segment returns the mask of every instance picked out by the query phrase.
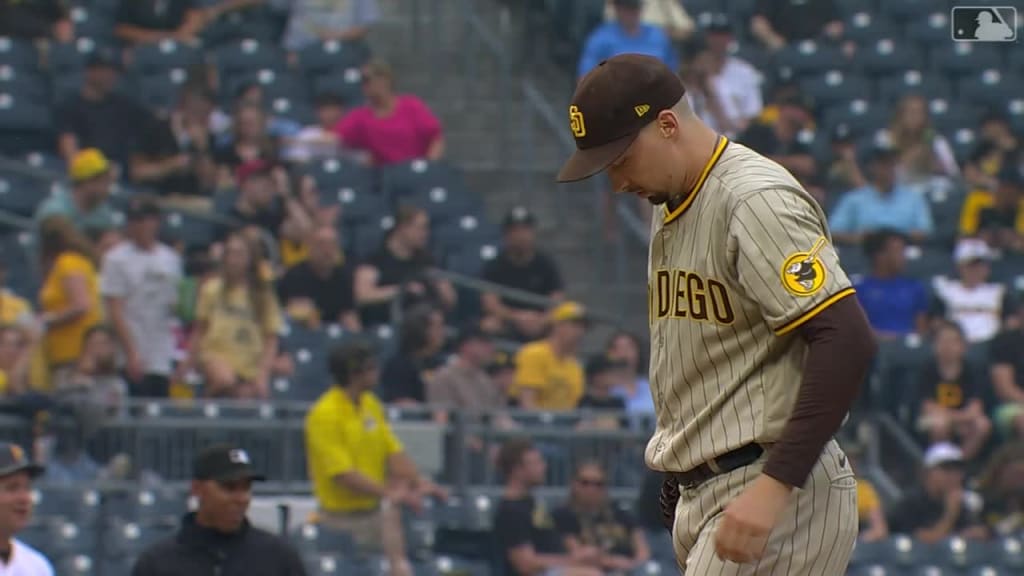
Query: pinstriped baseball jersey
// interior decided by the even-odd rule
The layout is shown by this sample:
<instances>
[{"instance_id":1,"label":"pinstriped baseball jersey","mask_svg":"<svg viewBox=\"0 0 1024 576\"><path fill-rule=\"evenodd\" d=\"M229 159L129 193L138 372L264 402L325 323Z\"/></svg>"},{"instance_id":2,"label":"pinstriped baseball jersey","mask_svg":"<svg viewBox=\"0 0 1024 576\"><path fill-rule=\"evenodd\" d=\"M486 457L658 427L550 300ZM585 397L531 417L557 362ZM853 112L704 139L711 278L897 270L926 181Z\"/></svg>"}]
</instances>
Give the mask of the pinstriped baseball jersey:
<instances>
[{"instance_id":1,"label":"pinstriped baseball jersey","mask_svg":"<svg viewBox=\"0 0 1024 576\"><path fill-rule=\"evenodd\" d=\"M753 442L771 443L777 440L792 411L801 382L806 346L793 330L836 301L854 293L830 242L824 212L798 182L781 166L743 146L720 138L712 157L690 194L675 208L656 212L652 225L648 285L651 343L650 383L657 414L657 429L646 449L646 462L652 469L684 472L734 449Z\"/></svg>"}]
</instances>

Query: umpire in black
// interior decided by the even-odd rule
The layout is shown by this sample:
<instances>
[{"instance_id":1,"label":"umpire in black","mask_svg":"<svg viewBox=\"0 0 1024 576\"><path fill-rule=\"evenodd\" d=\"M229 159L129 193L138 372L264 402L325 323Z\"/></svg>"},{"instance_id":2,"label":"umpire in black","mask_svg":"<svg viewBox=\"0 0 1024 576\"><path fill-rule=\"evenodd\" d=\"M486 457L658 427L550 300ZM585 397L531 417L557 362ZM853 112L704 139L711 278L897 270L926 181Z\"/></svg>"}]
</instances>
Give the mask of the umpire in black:
<instances>
[{"instance_id":1,"label":"umpire in black","mask_svg":"<svg viewBox=\"0 0 1024 576\"><path fill-rule=\"evenodd\" d=\"M305 576L305 570L297 552L283 540L272 534L251 526L246 517L252 494L252 482L265 479L252 469L248 454L243 450L224 445L217 445L203 450L195 460L191 490L198 502L197 510L184 516L181 527L176 535L154 545L141 554L133 569L132 576Z\"/></svg>"}]
</instances>

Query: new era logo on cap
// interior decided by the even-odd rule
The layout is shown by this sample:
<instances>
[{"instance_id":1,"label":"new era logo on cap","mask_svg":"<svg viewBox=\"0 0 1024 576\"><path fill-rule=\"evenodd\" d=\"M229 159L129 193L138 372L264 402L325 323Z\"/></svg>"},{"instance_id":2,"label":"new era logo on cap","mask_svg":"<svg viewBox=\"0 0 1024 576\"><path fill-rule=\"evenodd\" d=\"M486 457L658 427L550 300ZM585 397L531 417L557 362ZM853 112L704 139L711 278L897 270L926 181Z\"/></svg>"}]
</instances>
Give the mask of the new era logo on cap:
<instances>
[{"instance_id":1,"label":"new era logo on cap","mask_svg":"<svg viewBox=\"0 0 1024 576\"><path fill-rule=\"evenodd\" d=\"M643 104L645 105L640 105L633 107L638 117L643 117L650 109L649 105Z\"/></svg>"}]
</instances>

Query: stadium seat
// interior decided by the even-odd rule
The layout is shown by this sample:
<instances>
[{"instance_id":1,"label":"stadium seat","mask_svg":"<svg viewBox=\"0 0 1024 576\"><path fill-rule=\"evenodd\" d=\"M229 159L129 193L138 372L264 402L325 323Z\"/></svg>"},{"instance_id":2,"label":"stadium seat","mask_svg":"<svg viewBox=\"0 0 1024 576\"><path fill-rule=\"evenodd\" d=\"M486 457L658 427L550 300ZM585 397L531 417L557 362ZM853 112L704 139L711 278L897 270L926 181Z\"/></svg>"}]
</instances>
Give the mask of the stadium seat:
<instances>
[{"instance_id":1,"label":"stadium seat","mask_svg":"<svg viewBox=\"0 0 1024 576\"><path fill-rule=\"evenodd\" d=\"M0 154L15 156L43 147L52 141L53 120L51 111L46 102L7 92L0 92L0 150Z\"/></svg>"},{"instance_id":2,"label":"stadium seat","mask_svg":"<svg viewBox=\"0 0 1024 576\"><path fill-rule=\"evenodd\" d=\"M303 555L303 561L308 576L337 576L343 574L349 574L348 570L351 566L348 559L344 559L336 554L327 554L312 553Z\"/></svg>"},{"instance_id":3,"label":"stadium seat","mask_svg":"<svg viewBox=\"0 0 1024 576\"><path fill-rule=\"evenodd\" d=\"M282 72L287 70L287 59L282 49L272 43L247 38L226 44L214 50L211 55L214 64L223 78L229 78L239 75L267 69Z\"/></svg>"},{"instance_id":4,"label":"stadium seat","mask_svg":"<svg viewBox=\"0 0 1024 576\"><path fill-rule=\"evenodd\" d=\"M76 36L93 38L106 42L112 42L114 38L115 15L107 13L103 10L92 6L79 4L71 8L69 15L74 25Z\"/></svg>"},{"instance_id":5,"label":"stadium seat","mask_svg":"<svg viewBox=\"0 0 1024 576\"><path fill-rule=\"evenodd\" d=\"M234 11L223 15L205 28L202 33L202 43L208 47L216 47L246 39L252 39L272 43L277 41L277 28L264 7L251 7L241 11Z\"/></svg>"},{"instance_id":6,"label":"stadium seat","mask_svg":"<svg viewBox=\"0 0 1024 576\"><path fill-rule=\"evenodd\" d=\"M868 11L862 11L851 14L845 19L844 36L862 46L869 45L882 38L899 38L899 30L883 13Z\"/></svg>"},{"instance_id":7,"label":"stadium seat","mask_svg":"<svg viewBox=\"0 0 1024 576\"><path fill-rule=\"evenodd\" d=\"M342 208L340 217L341 223L346 229L368 223L377 222L391 213L390 206L382 197L362 186L351 186L347 184L336 189L328 190L320 189L321 201L327 204L340 204Z\"/></svg>"},{"instance_id":8,"label":"stadium seat","mask_svg":"<svg viewBox=\"0 0 1024 576\"><path fill-rule=\"evenodd\" d=\"M343 229L342 233L348 236L346 243L357 257L364 257L368 256L380 248L386 234L394 225L394 220L392 216L386 215L375 221L361 223L347 230Z\"/></svg>"},{"instance_id":9,"label":"stadium seat","mask_svg":"<svg viewBox=\"0 0 1024 576\"><path fill-rule=\"evenodd\" d=\"M305 89L305 80L291 73L267 67L244 71L229 75L223 82L223 87L221 96L223 101L228 102L232 101L243 86L256 84L261 87L264 99L268 104L277 99L286 99L298 101L305 101L309 99Z\"/></svg>"},{"instance_id":10,"label":"stadium seat","mask_svg":"<svg viewBox=\"0 0 1024 576\"><path fill-rule=\"evenodd\" d=\"M351 69L341 72L314 76L312 80L313 94L318 95L327 94L334 95L340 98L349 106L357 106L363 103L363 96L360 72L356 69Z\"/></svg>"},{"instance_id":11,"label":"stadium seat","mask_svg":"<svg viewBox=\"0 0 1024 576\"><path fill-rule=\"evenodd\" d=\"M930 353L928 348L915 334L904 338L881 342L876 360L879 377L877 384L879 389L872 391L874 405L884 409L900 423L909 426L914 407L908 405L908 390L913 389L909 384L915 381L923 363ZM887 548L891 553L892 545Z\"/></svg>"},{"instance_id":12,"label":"stadium seat","mask_svg":"<svg viewBox=\"0 0 1024 576\"><path fill-rule=\"evenodd\" d=\"M104 557L109 558L133 558L154 543L172 535L177 531L177 524L167 524L145 525L133 522L117 522L105 532L104 545Z\"/></svg>"},{"instance_id":13,"label":"stadium seat","mask_svg":"<svg viewBox=\"0 0 1024 576\"><path fill-rule=\"evenodd\" d=\"M870 101L862 99L858 99L834 105L825 110L821 124L824 133L830 134L836 125L843 123L852 126L857 126L862 133L871 133L886 126L890 119L890 109L883 103Z\"/></svg>"},{"instance_id":14,"label":"stadium seat","mask_svg":"<svg viewBox=\"0 0 1024 576\"><path fill-rule=\"evenodd\" d=\"M21 97L45 100L50 98L49 84L45 76L33 70L23 69L7 64L0 64L0 92L7 92Z\"/></svg>"},{"instance_id":15,"label":"stadium seat","mask_svg":"<svg viewBox=\"0 0 1024 576\"><path fill-rule=\"evenodd\" d=\"M417 191L430 190L437 187L449 189L463 188L460 175L455 168L445 162L430 162L426 160L415 160L408 163L382 167L380 172L382 189L392 198L399 202L402 197L414 195Z\"/></svg>"},{"instance_id":16,"label":"stadium seat","mask_svg":"<svg viewBox=\"0 0 1024 576\"><path fill-rule=\"evenodd\" d=\"M139 101L150 109L164 113L168 112L177 106L182 88L188 79L188 72L182 68L173 68L142 77L137 79Z\"/></svg>"},{"instance_id":17,"label":"stadium seat","mask_svg":"<svg viewBox=\"0 0 1024 576\"><path fill-rule=\"evenodd\" d=\"M87 56L94 51L100 42L85 36L80 36L72 43L58 43L51 45L48 57L48 64L51 75L56 79L71 73L78 73L83 69Z\"/></svg>"},{"instance_id":18,"label":"stadium seat","mask_svg":"<svg viewBox=\"0 0 1024 576\"><path fill-rule=\"evenodd\" d=\"M0 37L0 65L7 65L19 70L36 70L39 66L39 56L35 46L30 42L25 41L8 37Z\"/></svg>"},{"instance_id":19,"label":"stadium seat","mask_svg":"<svg viewBox=\"0 0 1024 576\"><path fill-rule=\"evenodd\" d=\"M57 574L71 576L89 576L103 574L98 568L90 552L89 554L79 554L64 556L55 560L51 558L53 564Z\"/></svg>"},{"instance_id":20,"label":"stadium seat","mask_svg":"<svg viewBox=\"0 0 1024 576\"><path fill-rule=\"evenodd\" d=\"M869 564L871 565L857 566L853 567L847 572L847 576L908 576L908 572L898 567L889 566L882 564Z\"/></svg>"},{"instance_id":21,"label":"stadium seat","mask_svg":"<svg viewBox=\"0 0 1024 576\"><path fill-rule=\"evenodd\" d=\"M920 21L923 14L928 14L928 11L934 9L937 3L936 0L914 0L884 1L878 2L878 7L879 13L894 21L901 22L906 22L911 26L915 23ZM949 40L949 26L947 22L945 26L946 40ZM948 18L948 11L946 15Z\"/></svg>"},{"instance_id":22,"label":"stadium seat","mask_svg":"<svg viewBox=\"0 0 1024 576\"><path fill-rule=\"evenodd\" d=\"M982 543L958 537L953 537L925 547L929 563L948 569L962 570L981 564L986 558L986 546Z\"/></svg>"},{"instance_id":23,"label":"stadium seat","mask_svg":"<svg viewBox=\"0 0 1024 576\"><path fill-rule=\"evenodd\" d=\"M498 250L496 246L492 244L480 244L478 245L469 245L448 253L444 267L452 272L472 277L479 277L485 263L493 259L497 256Z\"/></svg>"},{"instance_id":24,"label":"stadium seat","mask_svg":"<svg viewBox=\"0 0 1024 576\"><path fill-rule=\"evenodd\" d=\"M299 527L293 535L293 542L298 549L305 553L336 554L334 555L349 556L354 555L356 546L350 534L340 531L328 529L313 523L308 523Z\"/></svg>"},{"instance_id":25,"label":"stadium seat","mask_svg":"<svg viewBox=\"0 0 1024 576\"><path fill-rule=\"evenodd\" d=\"M924 58L920 49L917 45L904 42L897 36L878 38L864 44L862 48L858 50L856 63L864 70L865 74L891 74L914 69L922 69L924 64Z\"/></svg>"},{"instance_id":26,"label":"stadium seat","mask_svg":"<svg viewBox=\"0 0 1024 576\"><path fill-rule=\"evenodd\" d=\"M46 171L51 173L56 177L61 177L65 176L67 164L62 158L53 153L45 151L32 151L24 154L24 160L27 165L33 168Z\"/></svg>"},{"instance_id":27,"label":"stadium seat","mask_svg":"<svg viewBox=\"0 0 1024 576\"><path fill-rule=\"evenodd\" d=\"M157 43L139 45L133 50L129 70L134 73L143 76L155 75L167 72L173 69L180 69L187 70L194 66L202 63L203 54L199 47L170 40L164 40Z\"/></svg>"},{"instance_id":28,"label":"stadium seat","mask_svg":"<svg viewBox=\"0 0 1024 576\"><path fill-rule=\"evenodd\" d=\"M932 237L932 241L940 245L944 243L951 243L958 231L959 221L961 211L965 197L964 191L948 181L939 179L934 181L924 192L930 208L935 231Z\"/></svg>"},{"instance_id":29,"label":"stadium seat","mask_svg":"<svg viewBox=\"0 0 1024 576\"><path fill-rule=\"evenodd\" d=\"M435 558L431 564L424 567L427 574L432 574L441 576L454 575L490 576L491 573L489 563L482 562L446 555Z\"/></svg>"},{"instance_id":30,"label":"stadium seat","mask_svg":"<svg viewBox=\"0 0 1024 576\"><path fill-rule=\"evenodd\" d=\"M840 70L829 70L822 73L807 77L799 82L804 95L811 98L817 108L824 108L840 102L845 102L871 92L869 81L865 77Z\"/></svg>"},{"instance_id":31,"label":"stadium seat","mask_svg":"<svg viewBox=\"0 0 1024 576\"><path fill-rule=\"evenodd\" d=\"M461 247L474 244L490 244L498 247L500 240L500 233L496 227L481 216L476 213L467 213L451 219L446 225L432 226L431 235L432 242L442 253L447 254L457 250Z\"/></svg>"},{"instance_id":32,"label":"stadium seat","mask_svg":"<svg viewBox=\"0 0 1024 576\"><path fill-rule=\"evenodd\" d=\"M1009 50L1007 58L1007 70L1019 74L1024 73L1024 51L1020 50Z\"/></svg>"},{"instance_id":33,"label":"stadium seat","mask_svg":"<svg viewBox=\"0 0 1024 576\"><path fill-rule=\"evenodd\" d=\"M207 246L213 243L220 237L222 226L208 217L190 212L180 211L169 211L164 214L162 226L162 232L177 240L185 242L186 247L198 247Z\"/></svg>"},{"instance_id":34,"label":"stadium seat","mask_svg":"<svg viewBox=\"0 0 1024 576\"><path fill-rule=\"evenodd\" d=\"M989 554L989 558L997 562L1005 568L1016 573L1024 569L1024 547L1018 538L1009 537L995 538L990 544Z\"/></svg>"},{"instance_id":35,"label":"stadium seat","mask_svg":"<svg viewBox=\"0 0 1024 576\"><path fill-rule=\"evenodd\" d=\"M953 95L950 81L944 76L915 69L898 72L884 76L878 83L879 96L884 102L894 103L908 95L917 95L929 99L944 98L949 99Z\"/></svg>"},{"instance_id":36,"label":"stadium seat","mask_svg":"<svg viewBox=\"0 0 1024 576\"><path fill-rule=\"evenodd\" d=\"M915 247L908 248L906 256L907 268L906 273L913 277L927 280L936 275L947 275L955 271L951 253L946 247L935 247L927 245L921 248Z\"/></svg>"},{"instance_id":37,"label":"stadium seat","mask_svg":"<svg viewBox=\"0 0 1024 576\"><path fill-rule=\"evenodd\" d=\"M36 274L37 265L34 259L36 246L34 234L23 231L0 235L0 256L8 268L7 280L9 288L17 294L32 300L37 296L38 285L39 281Z\"/></svg>"},{"instance_id":38,"label":"stadium seat","mask_svg":"<svg viewBox=\"0 0 1024 576\"><path fill-rule=\"evenodd\" d=\"M479 213L482 209L479 198L459 188L434 187L429 189L421 189L402 199L401 203L423 209L430 216L431 227L445 226L449 223L457 220L459 216L469 213Z\"/></svg>"},{"instance_id":39,"label":"stadium seat","mask_svg":"<svg viewBox=\"0 0 1024 576\"><path fill-rule=\"evenodd\" d=\"M315 162L307 167L308 174L314 178L322 200L330 204L335 204L341 201L344 205L345 201L344 196L348 196L344 189L351 189L354 194L363 195L371 195L374 191L374 182L375 176L372 170L349 160L333 158Z\"/></svg>"},{"instance_id":40,"label":"stadium seat","mask_svg":"<svg viewBox=\"0 0 1024 576\"><path fill-rule=\"evenodd\" d=\"M932 123L940 132L947 133L962 128L973 128L977 126L979 119L979 110L968 102L956 100L949 100L942 98L928 100L929 113Z\"/></svg>"},{"instance_id":41,"label":"stadium seat","mask_svg":"<svg viewBox=\"0 0 1024 576\"><path fill-rule=\"evenodd\" d=\"M101 499L100 494L95 490L90 488L45 486L45 488L33 490L34 512L38 518L59 519L69 521L89 529L99 520Z\"/></svg>"},{"instance_id":42,"label":"stadium seat","mask_svg":"<svg viewBox=\"0 0 1024 576\"><path fill-rule=\"evenodd\" d=\"M774 59L777 66L791 68L797 76L821 72L836 66L837 63L842 61L843 57L837 48L811 40L806 40L794 44L790 44L779 50Z\"/></svg>"},{"instance_id":43,"label":"stadium seat","mask_svg":"<svg viewBox=\"0 0 1024 576\"><path fill-rule=\"evenodd\" d=\"M906 36L908 40L926 46L938 46L950 42L950 29L949 12L944 10L928 13L924 11L927 6L921 6L919 1L916 7L919 11L910 18L906 29ZM916 3L904 0L897 2L883 2L883 6L898 6L902 7Z\"/></svg>"},{"instance_id":44,"label":"stadium seat","mask_svg":"<svg viewBox=\"0 0 1024 576\"><path fill-rule=\"evenodd\" d=\"M365 42L357 41L342 42L333 40L312 44L301 50L298 55L298 63L308 77L319 76L325 74L336 74L340 72L346 73L350 70L357 70L370 59L370 48Z\"/></svg>"},{"instance_id":45,"label":"stadium seat","mask_svg":"<svg viewBox=\"0 0 1024 576\"><path fill-rule=\"evenodd\" d=\"M1015 98L1005 103L1001 111L1007 115L1013 129L1018 133L1024 132L1024 98Z\"/></svg>"},{"instance_id":46,"label":"stadium seat","mask_svg":"<svg viewBox=\"0 0 1024 576\"><path fill-rule=\"evenodd\" d=\"M952 147L956 158L958 162L961 166L965 164L976 149L978 140L978 134L972 128L960 128L951 132L944 134Z\"/></svg>"},{"instance_id":47,"label":"stadium seat","mask_svg":"<svg viewBox=\"0 0 1024 576\"><path fill-rule=\"evenodd\" d=\"M150 490L139 490L111 493L107 494L104 500L104 508L106 517L109 523L116 528L125 528L125 523L138 523L146 526L155 525L175 525L180 517L186 511L186 496L180 491L169 489L154 489Z\"/></svg>"},{"instance_id":48,"label":"stadium seat","mask_svg":"<svg viewBox=\"0 0 1024 576\"><path fill-rule=\"evenodd\" d=\"M316 117L315 112L312 107L308 104L308 98L302 96L297 98L280 97L276 97L268 101L268 111L277 118L287 120L299 127L315 123Z\"/></svg>"},{"instance_id":49,"label":"stadium seat","mask_svg":"<svg viewBox=\"0 0 1024 576\"><path fill-rule=\"evenodd\" d=\"M962 76L974 74L981 70L1004 68L1001 53L993 47L971 42L950 42L944 45L937 46L931 53L931 64L934 69L950 76Z\"/></svg>"},{"instance_id":50,"label":"stadium seat","mask_svg":"<svg viewBox=\"0 0 1024 576\"><path fill-rule=\"evenodd\" d=\"M1006 571L1000 567L993 565L979 565L970 568L968 572L967 571L968 576L1009 576L1012 572Z\"/></svg>"},{"instance_id":51,"label":"stadium seat","mask_svg":"<svg viewBox=\"0 0 1024 576\"><path fill-rule=\"evenodd\" d=\"M992 109L1000 107L1013 98L1024 96L1024 81L1018 76L996 69L990 69L962 77L959 84L958 92L960 99L970 102L974 106Z\"/></svg>"},{"instance_id":52,"label":"stadium seat","mask_svg":"<svg viewBox=\"0 0 1024 576\"><path fill-rule=\"evenodd\" d=\"M38 178L17 173L0 173L0 210L24 217L31 217L35 212L37 208L50 194L53 186L48 182Z\"/></svg>"}]
</instances>

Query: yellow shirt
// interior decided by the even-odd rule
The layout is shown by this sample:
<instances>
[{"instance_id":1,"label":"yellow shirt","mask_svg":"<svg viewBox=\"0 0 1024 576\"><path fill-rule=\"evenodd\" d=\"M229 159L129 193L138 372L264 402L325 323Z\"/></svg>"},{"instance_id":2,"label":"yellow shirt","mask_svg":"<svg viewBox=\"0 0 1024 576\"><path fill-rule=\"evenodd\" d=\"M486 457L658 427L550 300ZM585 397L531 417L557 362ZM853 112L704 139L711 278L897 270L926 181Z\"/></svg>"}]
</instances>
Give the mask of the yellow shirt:
<instances>
[{"instance_id":1,"label":"yellow shirt","mask_svg":"<svg viewBox=\"0 0 1024 576\"><path fill-rule=\"evenodd\" d=\"M321 509L330 512L366 511L376 508L379 503L377 498L356 493L338 485L334 479L339 475L354 471L377 483L383 483L387 478L387 464L389 456L403 451L403 446L391 430L380 401L370 392L362 393L357 406L341 388L333 385L314 405L306 417L305 434L309 472L315 496Z\"/></svg>"},{"instance_id":2,"label":"yellow shirt","mask_svg":"<svg viewBox=\"0 0 1024 576\"><path fill-rule=\"evenodd\" d=\"M308 255L308 246L304 243L296 242L286 239L281 239L279 247L279 252L281 263L284 268L289 268L303 261L305 261Z\"/></svg>"},{"instance_id":3,"label":"yellow shirt","mask_svg":"<svg viewBox=\"0 0 1024 576\"><path fill-rule=\"evenodd\" d=\"M862 479L858 479L857 484L857 496L858 516L861 521L866 520L873 511L880 508L881 505L880 500L873 486L869 481Z\"/></svg>"},{"instance_id":4,"label":"yellow shirt","mask_svg":"<svg viewBox=\"0 0 1024 576\"><path fill-rule=\"evenodd\" d=\"M992 192L984 189L976 189L969 193L964 201L960 217L960 234L965 235L974 235L978 230L981 212L985 209L994 206L995 198ZM1024 199L1019 205L1015 228L1018 233L1024 233Z\"/></svg>"},{"instance_id":5,"label":"yellow shirt","mask_svg":"<svg viewBox=\"0 0 1024 576\"><path fill-rule=\"evenodd\" d=\"M575 357L557 357L547 339L525 344L516 355L516 373L515 386L516 390L527 389L535 390L537 394L536 409L547 410L574 410L583 392L584 378L583 368Z\"/></svg>"},{"instance_id":6,"label":"yellow shirt","mask_svg":"<svg viewBox=\"0 0 1024 576\"><path fill-rule=\"evenodd\" d=\"M0 324L7 325L21 325L29 320L32 312L31 305L23 298L5 290L0 290Z\"/></svg>"},{"instance_id":7,"label":"yellow shirt","mask_svg":"<svg viewBox=\"0 0 1024 576\"><path fill-rule=\"evenodd\" d=\"M246 288L236 287L228 294L224 295L224 284L220 278L213 278L203 283L197 300L196 319L206 325L199 343L201 356L212 355L227 362L241 378L250 380L256 377L263 363L264 336L276 334L281 324L279 305L272 292L264 310L262 326L253 310Z\"/></svg>"},{"instance_id":8,"label":"yellow shirt","mask_svg":"<svg viewBox=\"0 0 1024 576\"><path fill-rule=\"evenodd\" d=\"M69 296L64 289L64 283L67 278L74 275L81 275L85 277L90 305L88 311L75 321L48 329L44 339L45 357L50 366L60 365L76 360L80 354L85 333L92 327L102 322L102 311L99 288L99 277L94 265L82 255L71 252L66 252L58 257L43 284L40 293L40 306L43 313L56 312L66 309L70 304Z\"/></svg>"}]
</instances>

